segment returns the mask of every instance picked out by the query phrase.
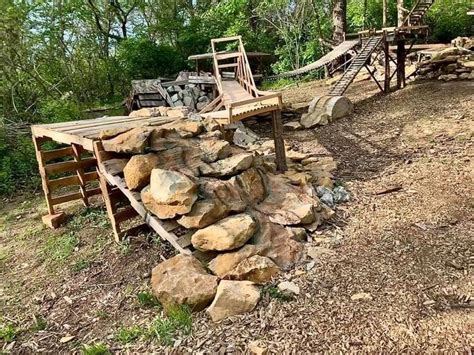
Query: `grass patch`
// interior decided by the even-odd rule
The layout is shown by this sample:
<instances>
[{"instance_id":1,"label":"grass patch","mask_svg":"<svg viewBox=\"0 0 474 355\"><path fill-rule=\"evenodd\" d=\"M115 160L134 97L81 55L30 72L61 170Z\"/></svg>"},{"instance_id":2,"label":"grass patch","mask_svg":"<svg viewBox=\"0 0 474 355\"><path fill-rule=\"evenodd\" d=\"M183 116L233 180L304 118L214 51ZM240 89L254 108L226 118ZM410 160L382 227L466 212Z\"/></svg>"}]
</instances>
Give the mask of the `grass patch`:
<instances>
[{"instance_id":1,"label":"grass patch","mask_svg":"<svg viewBox=\"0 0 474 355\"><path fill-rule=\"evenodd\" d=\"M79 272L90 267L92 263L91 261L83 259L80 259L72 265L72 271L77 273L78 272Z\"/></svg>"},{"instance_id":2,"label":"grass patch","mask_svg":"<svg viewBox=\"0 0 474 355\"><path fill-rule=\"evenodd\" d=\"M7 343L11 342L16 338L19 333L19 331L14 325L10 324L0 324L0 339Z\"/></svg>"},{"instance_id":3,"label":"grass patch","mask_svg":"<svg viewBox=\"0 0 474 355\"><path fill-rule=\"evenodd\" d=\"M115 244L118 252L123 256L126 256L130 254L131 252L131 245L129 240L127 239L125 239L118 243Z\"/></svg>"},{"instance_id":4,"label":"grass patch","mask_svg":"<svg viewBox=\"0 0 474 355\"><path fill-rule=\"evenodd\" d=\"M180 333L187 335L191 333L192 327L192 320L191 311L188 306L176 306L169 309L167 313L167 318L158 318L154 320L148 331L148 336L149 338L158 340L161 344L169 346L173 345L173 341Z\"/></svg>"},{"instance_id":5,"label":"grass patch","mask_svg":"<svg viewBox=\"0 0 474 355\"><path fill-rule=\"evenodd\" d=\"M120 328L117 334L116 335L116 340L123 344L127 344L132 342L138 339L142 336L146 334L146 329L143 328L138 326L133 326L131 327L126 327Z\"/></svg>"},{"instance_id":6,"label":"grass patch","mask_svg":"<svg viewBox=\"0 0 474 355\"><path fill-rule=\"evenodd\" d=\"M40 315L36 315L38 316L34 316L34 323L31 328L32 331L41 331L46 329L47 327L47 323L45 319L45 318Z\"/></svg>"},{"instance_id":7,"label":"grass patch","mask_svg":"<svg viewBox=\"0 0 474 355\"><path fill-rule=\"evenodd\" d=\"M3 268L4 268L8 261L10 256L6 248L0 248L0 267Z\"/></svg>"},{"instance_id":8,"label":"grass patch","mask_svg":"<svg viewBox=\"0 0 474 355\"><path fill-rule=\"evenodd\" d=\"M151 293L146 291L142 291L137 294L138 303L139 303L141 307L146 308L154 308L156 307L161 308L161 304L157 298Z\"/></svg>"},{"instance_id":9,"label":"grass patch","mask_svg":"<svg viewBox=\"0 0 474 355\"><path fill-rule=\"evenodd\" d=\"M94 344L88 345L84 345L82 350L82 354L85 355L106 355L111 354L111 353L106 345L102 343L96 343Z\"/></svg>"},{"instance_id":10,"label":"grass patch","mask_svg":"<svg viewBox=\"0 0 474 355\"><path fill-rule=\"evenodd\" d=\"M271 298L275 299L281 302L288 302L293 300L294 299L291 295L284 293L281 291L275 286L267 286L263 288L263 294L267 295Z\"/></svg>"},{"instance_id":11,"label":"grass patch","mask_svg":"<svg viewBox=\"0 0 474 355\"><path fill-rule=\"evenodd\" d=\"M110 223L105 210L100 207L88 207L83 210L77 215L73 217L69 223L70 227L75 230L80 230L85 226L95 228L101 228L105 229L110 227Z\"/></svg>"},{"instance_id":12,"label":"grass patch","mask_svg":"<svg viewBox=\"0 0 474 355\"><path fill-rule=\"evenodd\" d=\"M65 234L57 236L51 236L46 242L43 252L45 259L59 262L63 261L69 257L73 252L75 248L79 243L79 239L77 237L73 232L70 232Z\"/></svg>"}]
</instances>

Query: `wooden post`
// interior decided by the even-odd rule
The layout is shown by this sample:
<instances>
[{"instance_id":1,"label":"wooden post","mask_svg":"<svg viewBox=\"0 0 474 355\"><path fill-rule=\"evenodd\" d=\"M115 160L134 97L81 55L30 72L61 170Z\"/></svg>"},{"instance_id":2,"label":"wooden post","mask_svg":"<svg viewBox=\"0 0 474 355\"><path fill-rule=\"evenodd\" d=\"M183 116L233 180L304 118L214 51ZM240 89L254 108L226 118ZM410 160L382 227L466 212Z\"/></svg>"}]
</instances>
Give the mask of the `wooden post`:
<instances>
[{"instance_id":1,"label":"wooden post","mask_svg":"<svg viewBox=\"0 0 474 355\"><path fill-rule=\"evenodd\" d=\"M399 89L405 87L405 59L406 55L405 48L405 40L403 39L398 39L397 42L397 88Z\"/></svg>"},{"instance_id":2,"label":"wooden post","mask_svg":"<svg viewBox=\"0 0 474 355\"><path fill-rule=\"evenodd\" d=\"M277 171L282 172L287 171L287 167L285 149L283 135L283 128L281 118L281 110L272 111L272 130L274 141L275 151L276 157L276 161Z\"/></svg>"},{"instance_id":3,"label":"wooden post","mask_svg":"<svg viewBox=\"0 0 474 355\"><path fill-rule=\"evenodd\" d=\"M384 40L383 38L384 44L384 73L384 91L386 94L390 92L390 64L389 49L389 45L386 31L384 31Z\"/></svg>"},{"instance_id":4,"label":"wooden post","mask_svg":"<svg viewBox=\"0 0 474 355\"><path fill-rule=\"evenodd\" d=\"M85 177L84 176L84 169L80 167L76 170L76 172L79 182L79 186L82 197L82 200L85 207L89 206L88 198L87 194ZM83 150L83 148L82 147L75 144L72 144L73 155L74 161L80 163L81 159L81 154Z\"/></svg>"}]
</instances>

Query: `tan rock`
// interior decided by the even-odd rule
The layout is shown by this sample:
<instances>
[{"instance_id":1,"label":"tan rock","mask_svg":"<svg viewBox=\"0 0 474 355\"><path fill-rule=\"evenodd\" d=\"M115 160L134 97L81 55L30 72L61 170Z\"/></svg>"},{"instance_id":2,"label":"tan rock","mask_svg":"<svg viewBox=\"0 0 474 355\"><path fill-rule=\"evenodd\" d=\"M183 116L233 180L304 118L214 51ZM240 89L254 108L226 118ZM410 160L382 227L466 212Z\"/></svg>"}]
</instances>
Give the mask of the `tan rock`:
<instances>
[{"instance_id":1,"label":"tan rock","mask_svg":"<svg viewBox=\"0 0 474 355\"><path fill-rule=\"evenodd\" d=\"M317 197L312 197L305 191L304 186L300 187L294 186L287 183L285 178L277 175L267 174L267 178L268 182L267 187L269 192L267 198L255 207L259 212L263 213L269 217L271 221L279 224L286 225L308 224L314 222L315 218L315 209L319 208L320 203Z\"/></svg>"},{"instance_id":2,"label":"tan rock","mask_svg":"<svg viewBox=\"0 0 474 355\"><path fill-rule=\"evenodd\" d=\"M143 154L145 149L147 146L149 137L153 129L147 128L135 128L131 130L119 135L112 139L102 141L103 146L105 151L118 152L116 153L139 154Z\"/></svg>"},{"instance_id":3,"label":"tan rock","mask_svg":"<svg viewBox=\"0 0 474 355\"><path fill-rule=\"evenodd\" d=\"M186 107L173 107L175 108L170 108L166 113L167 116L173 118L185 118L187 117L189 113L189 109Z\"/></svg>"},{"instance_id":4,"label":"tan rock","mask_svg":"<svg viewBox=\"0 0 474 355\"><path fill-rule=\"evenodd\" d=\"M204 126L207 132L218 131L219 131L221 127L219 123L214 119L210 117L208 117L203 120L203 122Z\"/></svg>"},{"instance_id":5,"label":"tan rock","mask_svg":"<svg viewBox=\"0 0 474 355\"><path fill-rule=\"evenodd\" d=\"M289 159L293 161L301 161L304 159L308 158L308 154L303 153L295 151L290 149L286 151L286 155L287 159Z\"/></svg>"},{"instance_id":6,"label":"tan rock","mask_svg":"<svg viewBox=\"0 0 474 355\"><path fill-rule=\"evenodd\" d=\"M205 140L200 143L200 148L202 152L202 160L208 163L212 163L217 160L227 158L232 152L229 142L222 140Z\"/></svg>"},{"instance_id":7,"label":"tan rock","mask_svg":"<svg viewBox=\"0 0 474 355\"><path fill-rule=\"evenodd\" d=\"M157 108L160 114L160 116L167 116L167 112L172 109L171 107L161 106Z\"/></svg>"},{"instance_id":8,"label":"tan rock","mask_svg":"<svg viewBox=\"0 0 474 355\"><path fill-rule=\"evenodd\" d=\"M320 172L323 171L331 173L335 171L337 169L337 165L333 158L331 157L320 157L317 162L313 162L308 164L304 167L306 171L312 172L316 171Z\"/></svg>"},{"instance_id":9,"label":"tan rock","mask_svg":"<svg viewBox=\"0 0 474 355\"><path fill-rule=\"evenodd\" d=\"M201 229L194 233L191 240L194 247L199 250L204 251L212 250L223 251L237 249L246 243L253 235L256 229L256 224L252 217L246 214L238 214L226 218L216 223L205 228Z\"/></svg>"},{"instance_id":10,"label":"tan rock","mask_svg":"<svg viewBox=\"0 0 474 355\"><path fill-rule=\"evenodd\" d=\"M219 202L221 201L209 200L200 200L193 204L193 207L190 212L177 220L178 223L186 228L191 229L198 229L206 227L218 221L226 216L228 211L225 205Z\"/></svg>"},{"instance_id":11,"label":"tan rock","mask_svg":"<svg viewBox=\"0 0 474 355\"><path fill-rule=\"evenodd\" d=\"M237 250L232 252L224 253L220 254L209 262L208 267L214 274L222 278L229 272L237 266L243 260L263 252L264 248L261 246L246 244L241 248Z\"/></svg>"},{"instance_id":12,"label":"tan rock","mask_svg":"<svg viewBox=\"0 0 474 355\"><path fill-rule=\"evenodd\" d=\"M246 281L234 281L222 280L218 286L216 295L212 303L206 311L214 322L217 322L228 317L252 311L257 304L260 298L260 290L252 282Z\"/></svg>"},{"instance_id":13,"label":"tan rock","mask_svg":"<svg viewBox=\"0 0 474 355\"><path fill-rule=\"evenodd\" d=\"M318 260L326 256L332 256L336 254L333 250L323 247L315 246L313 247L309 247L307 253L307 255L313 259Z\"/></svg>"},{"instance_id":14,"label":"tan rock","mask_svg":"<svg viewBox=\"0 0 474 355\"><path fill-rule=\"evenodd\" d=\"M130 131L133 128L127 127L120 127L118 128L113 128L105 129L100 132L99 138L102 140L113 138L123 133Z\"/></svg>"},{"instance_id":15,"label":"tan rock","mask_svg":"<svg viewBox=\"0 0 474 355\"><path fill-rule=\"evenodd\" d=\"M162 219L174 218L177 215L182 215L190 212L194 203L197 199L197 185L186 176L178 172L160 169L153 169L151 175L149 186L142 190L141 196L144 204L150 211Z\"/></svg>"},{"instance_id":16,"label":"tan rock","mask_svg":"<svg viewBox=\"0 0 474 355\"><path fill-rule=\"evenodd\" d=\"M132 111L129 115L129 117L152 117L161 116L160 111L156 108L143 108L138 110Z\"/></svg>"},{"instance_id":17,"label":"tan rock","mask_svg":"<svg viewBox=\"0 0 474 355\"><path fill-rule=\"evenodd\" d=\"M261 175L256 168L250 168L242 173L230 179L230 180L235 179L235 182L240 189L240 193L242 197L247 203L251 205L261 202L266 196L266 189L265 184ZM230 182L233 183L233 181Z\"/></svg>"},{"instance_id":18,"label":"tan rock","mask_svg":"<svg viewBox=\"0 0 474 355\"><path fill-rule=\"evenodd\" d=\"M251 242L264 247L263 252L258 254L268 257L276 263L281 269L286 270L290 269L297 263L305 257L303 244L292 239L292 235L284 226L271 222L268 217L260 213L255 213L255 217L258 222L259 228Z\"/></svg>"},{"instance_id":19,"label":"tan rock","mask_svg":"<svg viewBox=\"0 0 474 355\"><path fill-rule=\"evenodd\" d=\"M256 255L252 256L252 257L245 259L237 265L238 266L224 276L229 279L236 280L246 280L254 282L258 284L264 284L268 282L277 275L280 271L279 267L270 259L267 257Z\"/></svg>"},{"instance_id":20,"label":"tan rock","mask_svg":"<svg viewBox=\"0 0 474 355\"><path fill-rule=\"evenodd\" d=\"M293 170L289 170L284 173L285 177L289 180L291 184L298 185L303 185L307 184L312 180L312 176L311 175L307 173L299 172Z\"/></svg>"},{"instance_id":21,"label":"tan rock","mask_svg":"<svg viewBox=\"0 0 474 355\"><path fill-rule=\"evenodd\" d=\"M268 353L268 349L263 342L257 341L253 341L249 343L248 350L249 350L251 354L258 355L267 355Z\"/></svg>"},{"instance_id":22,"label":"tan rock","mask_svg":"<svg viewBox=\"0 0 474 355\"><path fill-rule=\"evenodd\" d=\"M211 164L207 167L200 169L202 175L206 176L221 177L230 176L235 175L251 167L254 158L252 154L246 153L242 153L223 159Z\"/></svg>"},{"instance_id":23,"label":"tan rock","mask_svg":"<svg viewBox=\"0 0 474 355\"><path fill-rule=\"evenodd\" d=\"M236 179L231 179L226 181L222 180L212 179L200 179L200 191L206 198L219 200L222 204L226 206L229 212L242 212L247 208L247 204L241 195L241 190L237 183Z\"/></svg>"},{"instance_id":24,"label":"tan rock","mask_svg":"<svg viewBox=\"0 0 474 355\"><path fill-rule=\"evenodd\" d=\"M139 190L149 184L151 174L152 170L158 166L160 160L158 156L152 153L132 156L123 170L125 182L130 190Z\"/></svg>"},{"instance_id":25,"label":"tan rock","mask_svg":"<svg viewBox=\"0 0 474 355\"><path fill-rule=\"evenodd\" d=\"M171 135L167 132L176 132L179 137L186 138L193 137L201 133L203 129L203 125L200 121L184 120L177 120L170 123L161 126L161 128L167 131L163 134L167 138L173 138L173 135ZM167 112L169 116L169 113L173 111L171 110Z\"/></svg>"},{"instance_id":26,"label":"tan rock","mask_svg":"<svg viewBox=\"0 0 474 355\"><path fill-rule=\"evenodd\" d=\"M201 310L211 303L217 291L218 280L216 276L209 275L199 261L192 256L180 254L157 265L152 271L151 284L154 295L157 297L165 309L169 309L172 305L188 304L193 310L197 311Z\"/></svg>"}]
</instances>

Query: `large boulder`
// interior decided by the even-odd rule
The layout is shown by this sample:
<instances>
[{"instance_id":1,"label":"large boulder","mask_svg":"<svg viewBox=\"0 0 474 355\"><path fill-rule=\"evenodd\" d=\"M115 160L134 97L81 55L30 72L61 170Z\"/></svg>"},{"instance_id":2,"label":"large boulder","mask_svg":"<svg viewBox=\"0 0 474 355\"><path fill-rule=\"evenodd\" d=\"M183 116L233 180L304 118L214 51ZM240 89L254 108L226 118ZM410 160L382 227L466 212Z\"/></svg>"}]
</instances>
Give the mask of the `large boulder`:
<instances>
[{"instance_id":1,"label":"large boulder","mask_svg":"<svg viewBox=\"0 0 474 355\"><path fill-rule=\"evenodd\" d=\"M256 168L251 168L230 179L232 184L234 179L240 189L240 193L242 197L248 204L252 205L261 202L266 196L266 189L264 180L259 172Z\"/></svg>"},{"instance_id":2,"label":"large boulder","mask_svg":"<svg viewBox=\"0 0 474 355\"><path fill-rule=\"evenodd\" d=\"M223 218L227 215L228 210L225 205L215 200L198 200L193 206L190 212L177 220L178 223L186 228L191 229L198 229L206 227L218 221Z\"/></svg>"},{"instance_id":3,"label":"large boulder","mask_svg":"<svg viewBox=\"0 0 474 355\"><path fill-rule=\"evenodd\" d=\"M143 154L145 149L147 146L149 137L153 130L149 128L135 128L131 130L119 135L112 139L102 141L103 147L105 151L121 153L134 154Z\"/></svg>"},{"instance_id":4,"label":"large boulder","mask_svg":"<svg viewBox=\"0 0 474 355\"><path fill-rule=\"evenodd\" d=\"M132 156L123 170L125 182L130 190L139 190L149 184L151 174L152 170L158 166L160 160L158 156L152 153Z\"/></svg>"},{"instance_id":5,"label":"large boulder","mask_svg":"<svg viewBox=\"0 0 474 355\"><path fill-rule=\"evenodd\" d=\"M212 163L217 160L227 158L232 152L230 144L226 141L222 140L205 140L200 143L200 148L202 152L202 160L208 163Z\"/></svg>"},{"instance_id":6,"label":"large boulder","mask_svg":"<svg viewBox=\"0 0 474 355\"><path fill-rule=\"evenodd\" d=\"M214 224L199 230L192 235L191 242L195 248L202 251L209 251L213 250L218 251L223 251L237 249L243 245L252 237L256 230L257 225L250 215L246 214L240 214L228 217Z\"/></svg>"},{"instance_id":7,"label":"large boulder","mask_svg":"<svg viewBox=\"0 0 474 355\"><path fill-rule=\"evenodd\" d=\"M197 135L202 132L203 128L203 124L199 121L187 120L179 120L163 125L161 128L171 132L175 132L181 137L186 138L193 137ZM174 111L173 110L168 111L168 115ZM169 135L169 133L165 133L165 136Z\"/></svg>"},{"instance_id":8,"label":"large boulder","mask_svg":"<svg viewBox=\"0 0 474 355\"><path fill-rule=\"evenodd\" d=\"M204 309L213 299L217 290L218 281L217 277L208 274L204 268L198 260L192 256L180 254L157 265L152 271L151 284L154 295L157 297L166 310L175 305L186 304L190 306L192 310L198 311Z\"/></svg>"},{"instance_id":9,"label":"large boulder","mask_svg":"<svg viewBox=\"0 0 474 355\"><path fill-rule=\"evenodd\" d=\"M203 166L200 170L202 175L206 176L219 177L232 176L237 174L251 167L254 159L253 154L247 153L241 153L218 161L207 166Z\"/></svg>"},{"instance_id":10,"label":"large boulder","mask_svg":"<svg viewBox=\"0 0 474 355\"><path fill-rule=\"evenodd\" d=\"M257 210L269 216L271 221L282 225L310 224L316 220L315 211L320 208L320 203L317 197L311 197L307 192L303 186L295 186L288 184L284 177L268 174L268 182L267 186L269 191L267 198L262 202L256 206Z\"/></svg>"},{"instance_id":11,"label":"large boulder","mask_svg":"<svg viewBox=\"0 0 474 355\"><path fill-rule=\"evenodd\" d=\"M177 215L182 215L190 212L194 203L197 199L197 185L185 175L179 172L160 169L153 169L151 175L149 186L142 190L141 195L142 200L146 207L153 213L162 219L174 218Z\"/></svg>"},{"instance_id":12,"label":"large boulder","mask_svg":"<svg viewBox=\"0 0 474 355\"><path fill-rule=\"evenodd\" d=\"M265 249L261 245L256 245L246 244L238 250L226 253L219 254L213 259L209 262L208 267L214 274L222 278L223 277L232 270L244 260L260 253Z\"/></svg>"},{"instance_id":13,"label":"large boulder","mask_svg":"<svg viewBox=\"0 0 474 355\"><path fill-rule=\"evenodd\" d=\"M242 261L232 270L226 274L226 278L234 280L246 280L254 282L258 284L264 284L268 282L280 272L279 268L272 260L267 257L262 256L258 255L255 255Z\"/></svg>"},{"instance_id":14,"label":"large boulder","mask_svg":"<svg viewBox=\"0 0 474 355\"><path fill-rule=\"evenodd\" d=\"M214 179L200 179L200 187L199 185L200 192L205 198L214 199L220 201L227 208L229 212L242 212L246 209L247 205L243 198L241 194L241 190L237 183L236 179L231 179L226 181L222 180Z\"/></svg>"},{"instance_id":15,"label":"large boulder","mask_svg":"<svg viewBox=\"0 0 474 355\"><path fill-rule=\"evenodd\" d=\"M234 281L222 280L218 287L216 295L212 303L206 311L214 322L217 322L230 316L244 313L252 311L257 304L260 298L260 291L251 281Z\"/></svg>"}]
</instances>

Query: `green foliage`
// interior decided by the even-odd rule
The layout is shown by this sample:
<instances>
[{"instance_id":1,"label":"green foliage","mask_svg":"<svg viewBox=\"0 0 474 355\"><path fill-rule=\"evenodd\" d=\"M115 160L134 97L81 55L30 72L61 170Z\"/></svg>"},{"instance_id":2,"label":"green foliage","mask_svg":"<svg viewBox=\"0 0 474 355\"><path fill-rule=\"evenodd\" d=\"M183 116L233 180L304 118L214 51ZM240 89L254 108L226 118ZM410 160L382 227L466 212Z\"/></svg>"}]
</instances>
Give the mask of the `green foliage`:
<instances>
[{"instance_id":1,"label":"green foliage","mask_svg":"<svg viewBox=\"0 0 474 355\"><path fill-rule=\"evenodd\" d=\"M156 307L161 308L161 304L157 298L151 293L146 291L142 291L137 294L137 299L140 305L145 308L154 308Z\"/></svg>"},{"instance_id":2,"label":"green foliage","mask_svg":"<svg viewBox=\"0 0 474 355\"><path fill-rule=\"evenodd\" d=\"M16 338L19 333L19 331L14 325L10 324L0 324L0 339L5 342L7 343L11 342Z\"/></svg>"},{"instance_id":3,"label":"green foliage","mask_svg":"<svg viewBox=\"0 0 474 355\"><path fill-rule=\"evenodd\" d=\"M138 326L134 326L130 327L121 327L116 335L116 340L123 344L127 344L132 342L136 340L145 334L145 330L142 328Z\"/></svg>"},{"instance_id":4,"label":"green foliage","mask_svg":"<svg viewBox=\"0 0 474 355\"><path fill-rule=\"evenodd\" d=\"M155 319L149 328L147 336L148 338L157 340L164 345L172 345L175 337L180 333L187 335L192 331L192 320L191 311L188 306L176 306L167 310L167 318L159 318Z\"/></svg>"},{"instance_id":5,"label":"green foliage","mask_svg":"<svg viewBox=\"0 0 474 355\"><path fill-rule=\"evenodd\" d=\"M38 112L39 113L38 118L40 118L40 122L45 123L62 122L81 119L82 117L80 108L78 104L70 99L64 98L62 99L49 99L42 102Z\"/></svg>"},{"instance_id":6,"label":"green foliage","mask_svg":"<svg viewBox=\"0 0 474 355\"><path fill-rule=\"evenodd\" d=\"M292 301L294 298L292 296L282 292L276 286L272 286L270 285L263 288L263 293L268 295L269 297L277 300L281 302L285 302Z\"/></svg>"},{"instance_id":7,"label":"green foliage","mask_svg":"<svg viewBox=\"0 0 474 355\"><path fill-rule=\"evenodd\" d=\"M73 252L75 248L79 243L78 237L73 232L69 232L61 235L53 235L48 238L45 244L43 251L44 256L46 260L51 261L57 262L61 262L68 258Z\"/></svg>"},{"instance_id":8,"label":"green foliage","mask_svg":"<svg viewBox=\"0 0 474 355\"><path fill-rule=\"evenodd\" d=\"M108 348L105 344L99 342L94 344L88 345L84 345L82 350L82 354L85 355L106 355L111 354Z\"/></svg>"},{"instance_id":9,"label":"green foliage","mask_svg":"<svg viewBox=\"0 0 474 355\"><path fill-rule=\"evenodd\" d=\"M445 0L441 1L435 1L433 7L427 12L427 24L429 24L431 31L431 41L447 43L457 36L472 36L474 28L474 16L467 15L467 11L472 8L472 3L455 0Z\"/></svg>"}]
</instances>

